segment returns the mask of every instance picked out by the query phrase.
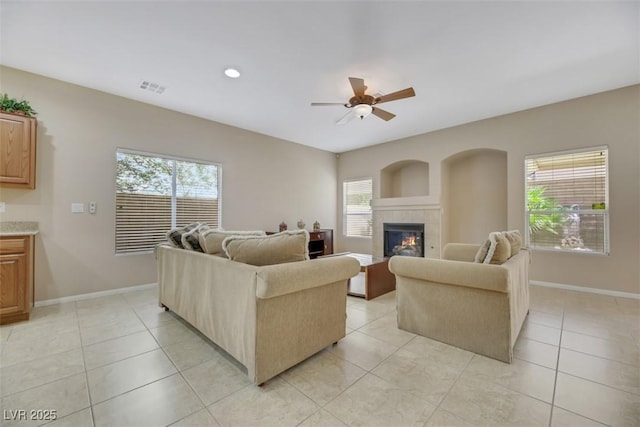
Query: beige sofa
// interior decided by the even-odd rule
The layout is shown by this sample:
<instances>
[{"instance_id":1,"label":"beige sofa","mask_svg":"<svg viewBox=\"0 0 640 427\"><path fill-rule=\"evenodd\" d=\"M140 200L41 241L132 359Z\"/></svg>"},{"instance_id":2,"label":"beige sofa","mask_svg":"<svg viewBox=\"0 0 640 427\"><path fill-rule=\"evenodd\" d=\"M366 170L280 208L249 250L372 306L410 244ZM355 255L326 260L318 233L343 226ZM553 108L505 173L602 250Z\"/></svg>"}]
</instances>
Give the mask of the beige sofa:
<instances>
[{"instance_id":1,"label":"beige sofa","mask_svg":"<svg viewBox=\"0 0 640 427\"><path fill-rule=\"evenodd\" d=\"M255 266L195 251L160 245L156 250L160 303L188 322L246 367L248 376L255 384L261 384L345 336L347 279L359 273L359 263L350 257L337 257L318 260L309 260L262 266Z\"/></svg>"},{"instance_id":2,"label":"beige sofa","mask_svg":"<svg viewBox=\"0 0 640 427\"><path fill-rule=\"evenodd\" d=\"M514 345L529 309L529 290L528 277L530 258L529 251L521 250L500 265L474 263L474 258L481 245L459 244L449 244L444 248L443 259L432 259L396 256L390 259L389 268L396 276L398 328L509 363L512 359Z\"/></svg>"}]
</instances>

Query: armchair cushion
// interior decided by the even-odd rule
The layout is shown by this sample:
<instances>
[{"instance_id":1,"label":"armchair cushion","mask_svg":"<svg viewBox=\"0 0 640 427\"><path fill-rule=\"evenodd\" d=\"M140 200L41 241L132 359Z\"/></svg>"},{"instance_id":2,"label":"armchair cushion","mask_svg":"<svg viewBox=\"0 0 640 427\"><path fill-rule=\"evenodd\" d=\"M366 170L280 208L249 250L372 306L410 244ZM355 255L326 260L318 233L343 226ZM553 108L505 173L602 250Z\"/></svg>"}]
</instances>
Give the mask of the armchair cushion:
<instances>
[{"instance_id":1,"label":"armchair cushion","mask_svg":"<svg viewBox=\"0 0 640 427\"><path fill-rule=\"evenodd\" d=\"M516 255L520 250L522 246L522 238L520 234L519 230L513 230L504 232L503 233L509 242L511 246L511 256Z\"/></svg>"},{"instance_id":2,"label":"armchair cushion","mask_svg":"<svg viewBox=\"0 0 640 427\"><path fill-rule=\"evenodd\" d=\"M508 239L503 233L499 232L493 232L489 234L489 239L491 242L487 255L483 262L483 263L488 264L502 264L506 261L511 257L511 246Z\"/></svg>"},{"instance_id":3,"label":"armchair cushion","mask_svg":"<svg viewBox=\"0 0 640 427\"><path fill-rule=\"evenodd\" d=\"M488 264L501 264L508 260L512 255L510 242L504 233L500 232L491 232L487 240L478 250L474 259L474 262Z\"/></svg>"},{"instance_id":4,"label":"armchair cushion","mask_svg":"<svg viewBox=\"0 0 640 427\"><path fill-rule=\"evenodd\" d=\"M474 260L475 263L483 263L485 259L486 258L491 244L491 240L487 239L478 249L475 255Z\"/></svg>"}]
</instances>

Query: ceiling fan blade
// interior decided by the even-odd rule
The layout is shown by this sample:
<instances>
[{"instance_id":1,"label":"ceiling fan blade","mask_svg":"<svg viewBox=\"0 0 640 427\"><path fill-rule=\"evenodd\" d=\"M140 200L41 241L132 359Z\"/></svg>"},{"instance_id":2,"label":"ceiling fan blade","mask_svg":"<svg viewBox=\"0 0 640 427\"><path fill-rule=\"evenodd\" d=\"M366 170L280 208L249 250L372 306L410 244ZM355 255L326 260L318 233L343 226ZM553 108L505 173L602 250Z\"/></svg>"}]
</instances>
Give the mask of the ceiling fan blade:
<instances>
[{"instance_id":1,"label":"ceiling fan blade","mask_svg":"<svg viewBox=\"0 0 640 427\"><path fill-rule=\"evenodd\" d=\"M395 114L389 112L376 107L373 107L372 114L386 121L388 121L394 118Z\"/></svg>"},{"instance_id":2,"label":"ceiling fan blade","mask_svg":"<svg viewBox=\"0 0 640 427\"><path fill-rule=\"evenodd\" d=\"M359 78L349 77L349 80L355 95L358 97L363 97L365 92L367 88L364 84L364 80Z\"/></svg>"},{"instance_id":3,"label":"ceiling fan blade","mask_svg":"<svg viewBox=\"0 0 640 427\"><path fill-rule=\"evenodd\" d=\"M337 121L336 120L336 125L341 125L346 123L352 120L355 116L354 111L350 109L346 114Z\"/></svg>"},{"instance_id":4,"label":"ceiling fan blade","mask_svg":"<svg viewBox=\"0 0 640 427\"><path fill-rule=\"evenodd\" d=\"M312 101L311 106L335 106L337 105L344 106L344 103L338 103L340 102L334 103L329 103L317 102L313 102Z\"/></svg>"},{"instance_id":5,"label":"ceiling fan blade","mask_svg":"<svg viewBox=\"0 0 640 427\"><path fill-rule=\"evenodd\" d=\"M414 88L410 87L405 89L382 96L376 99L376 103L380 103L392 101L406 98L415 96Z\"/></svg>"}]
</instances>

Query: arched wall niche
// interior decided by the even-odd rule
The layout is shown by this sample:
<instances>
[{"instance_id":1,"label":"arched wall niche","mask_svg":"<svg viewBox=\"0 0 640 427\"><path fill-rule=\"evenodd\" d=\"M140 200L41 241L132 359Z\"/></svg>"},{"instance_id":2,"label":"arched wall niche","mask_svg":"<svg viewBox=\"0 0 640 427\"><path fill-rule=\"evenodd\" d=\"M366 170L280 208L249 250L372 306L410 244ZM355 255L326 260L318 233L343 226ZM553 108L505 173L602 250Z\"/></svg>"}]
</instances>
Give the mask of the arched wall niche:
<instances>
[{"instance_id":1,"label":"arched wall niche","mask_svg":"<svg viewBox=\"0 0 640 427\"><path fill-rule=\"evenodd\" d=\"M441 204L443 209L442 224L442 241L443 245L449 242L472 243L480 243L486 240L489 232L507 230L507 202L507 153L501 150L487 149L473 149L455 154L443 160L441 170L442 191Z\"/></svg>"},{"instance_id":2,"label":"arched wall niche","mask_svg":"<svg viewBox=\"0 0 640 427\"><path fill-rule=\"evenodd\" d=\"M389 165L380 171L380 198L386 198L409 197L420 196L428 196L430 184L429 179L429 163L423 161L413 160L402 160Z\"/></svg>"}]
</instances>

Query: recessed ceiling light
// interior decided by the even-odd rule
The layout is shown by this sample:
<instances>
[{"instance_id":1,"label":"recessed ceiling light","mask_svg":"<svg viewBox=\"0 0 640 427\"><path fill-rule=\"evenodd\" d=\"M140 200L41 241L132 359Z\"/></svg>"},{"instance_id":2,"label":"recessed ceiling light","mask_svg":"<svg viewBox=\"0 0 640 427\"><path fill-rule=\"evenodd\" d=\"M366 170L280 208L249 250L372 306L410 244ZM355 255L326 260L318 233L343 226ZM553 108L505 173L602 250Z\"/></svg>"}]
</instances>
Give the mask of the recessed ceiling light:
<instances>
[{"instance_id":1,"label":"recessed ceiling light","mask_svg":"<svg viewBox=\"0 0 640 427\"><path fill-rule=\"evenodd\" d=\"M236 78L240 77L240 71L235 68L233 68L229 67L224 70L224 73L227 77L232 78Z\"/></svg>"}]
</instances>

